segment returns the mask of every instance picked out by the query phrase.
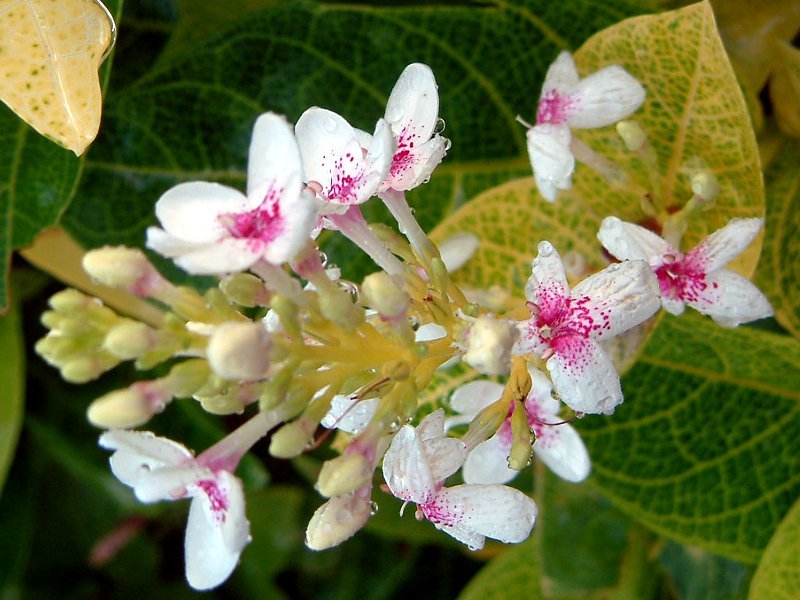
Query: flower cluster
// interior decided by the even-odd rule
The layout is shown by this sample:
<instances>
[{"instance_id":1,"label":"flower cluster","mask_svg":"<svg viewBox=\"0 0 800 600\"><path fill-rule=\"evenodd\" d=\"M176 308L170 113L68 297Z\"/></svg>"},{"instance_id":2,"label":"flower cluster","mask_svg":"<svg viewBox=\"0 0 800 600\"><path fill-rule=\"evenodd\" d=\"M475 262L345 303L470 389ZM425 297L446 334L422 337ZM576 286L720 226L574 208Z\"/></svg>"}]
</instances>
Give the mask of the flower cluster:
<instances>
[{"instance_id":1,"label":"flower cluster","mask_svg":"<svg viewBox=\"0 0 800 600\"><path fill-rule=\"evenodd\" d=\"M126 360L144 370L169 361L164 376L104 395L89 406L89 421L105 430L99 444L110 451L112 473L144 502L192 498L185 545L187 579L194 589L214 588L230 575L250 538L242 484L234 474L239 461L254 444L269 434L269 453L287 459L311 450L335 430L338 456L323 463L315 487L326 500L314 514L305 533L308 547L322 551L353 536L374 513L375 472L382 471L385 491L416 507L416 515L476 550L490 537L511 544L527 539L539 511L532 498L507 483L536 456L563 479L579 483L591 473L589 455L571 421L586 414L610 414L624 401L618 372L604 344L645 322L662 307L678 315L686 303L728 327L772 314L768 302L747 279L721 268L752 241L763 223L757 219L735 220L687 254L640 226L609 217L602 223L598 239L618 261L571 286L561 257L551 242L541 241L518 309L503 312L480 304L485 295L464 292L450 277L479 246L476 236L462 233L437 248L415 220L405 193L425 183L450 146L439 133L439 100L433 72L426 65L412 64L403 71L372 134L355 129L341 115L319 107L308 108L293 127L284 117L269 112L256 119L249 151L246 193L213 182L185 182L165 192L154 208L160 226L147 230L147 246L192 274L220 276L219 286L203 293L165 280L139 249L103 248L87 253L83 266L97 281L158 302L161 316L147 323L125 318L73 289L55 295L43 320L50 331L36 350L73 382L88 381ZM580 80L570 54L562 53L549 71L528 140L534 174L542 194L550 200L570 183L575 153L585 155L569 128L602 127L627 116L644 102L644 90L626 70L614 65ZM249 414L243 425L197 456L177 442L136 430L178 398L193 398L213 414ZM322 228L340 232L371 258L378 269L359 284L342 279L314 242ZM432 406L419 400L436 371L456 361L471 366L475 379ZM359 206L376 196L387 206L403 236L366 222ZM479 378L483 375L505 377L505 384ZM464 483L448 482L460 472Z\"/></svg>"}]
</instances>

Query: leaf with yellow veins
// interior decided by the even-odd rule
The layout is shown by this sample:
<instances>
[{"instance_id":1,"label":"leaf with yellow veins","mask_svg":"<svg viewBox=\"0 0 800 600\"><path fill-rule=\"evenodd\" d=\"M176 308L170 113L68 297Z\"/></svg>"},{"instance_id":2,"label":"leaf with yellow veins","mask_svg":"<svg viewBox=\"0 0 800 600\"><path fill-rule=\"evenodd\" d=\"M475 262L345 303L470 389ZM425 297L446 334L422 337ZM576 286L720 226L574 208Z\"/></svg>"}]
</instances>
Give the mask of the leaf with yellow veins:
<instances>
[{"instance_id":1,"label":"leaf with yellow veins","mask_svg":"<svg viewBox=\"0 0 800 600\"><path fill-rule=\"evenodd\" d=\"M778 527L768 545L762 557L751 584L748 600L796 600L800 595L800 501L797 501Z\"/></svg>"},{"instance_id":2,"label":"leaf with yellow veins","mask_svg":"<svg viewBox=\"0 0 800 600\"><path fill-rule=\"evenodd\" d=\"M114 19L98 0L0 0L0 59L3 65L3 74L0 80L0 98L16 113L41 134L80 155L98 134L101 112L101 94L98 69L113 41Z\"/></svg>"},{"instance_id":3,"label":"leaf with yellow veins","mask_svg":"<svg viewBox=\"0 0 800 600\"><path fill-rule=\"evenodd\" d=\"M785 42L775 42L778 56L770 82L770 96L778 126L784 134L794 137L800 137L800 50Z\"/></svg>"},{"instance_id":4,"label":"leaf with yellow veins","mask_svg":"<svg viewBox=\"0 0 800 600\"><path fill-rule=\"evenodd\" d=\"M717 30L710 4L704 2L671 12L629 19L593 35L575 54L575 61L583 75L613 64L621 65L642 83L647 93L645 103L632 117L647 133L651 153L628 151L620 139L606 128L577 132L581 140L613 164L612 174L618 177L610 183L596 172L582 164L577 167L574 187L558 199L590 207L598 215L616 215L625 220L634 222L647 220L642 203L651 201L658 212L657 220L663 225L668 214L684 206L693 196L691 177L701 172L715 176L720 190L709 209L690 214L681 249L689 249L733 218L763 216L765 204L757 143L745 102ZM745 275L753 274L761 244L757 240L728 267Z\"/></svg>"}]
</instances>

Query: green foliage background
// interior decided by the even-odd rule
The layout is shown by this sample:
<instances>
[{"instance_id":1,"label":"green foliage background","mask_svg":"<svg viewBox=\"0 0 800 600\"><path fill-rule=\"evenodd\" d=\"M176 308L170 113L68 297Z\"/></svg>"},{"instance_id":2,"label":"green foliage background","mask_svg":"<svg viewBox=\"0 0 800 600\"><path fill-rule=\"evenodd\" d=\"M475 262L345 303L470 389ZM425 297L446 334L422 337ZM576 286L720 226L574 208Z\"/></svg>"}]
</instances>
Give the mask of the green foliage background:
<instances>
[{"instance_id":1,"label":"green foliage background","mask_svg":"<svg viewBox=\"0 0 800 600\"><path fill-rule=\"evenodd\" d=\"M800 492L800 427L797 324L798 304L795 247L798 157L795 143L786 141L781 158L767 170L768 242L756 277L778 308L778 322L767 323L768 331L723 330L694 315L662 320L623 381L627 403L610 419L587 419L579 425L593 459L594 475L582 486L561 483L538 467L519 478L516 485L535 496L542 514L531 541L509 549L493 544L474 555L408 514L399 519L399 504L376 491L380 509L364 531L338 549L314 554L303 547L304 525L321 500L311 487L324 454L304 457L288 465L270 460L262 444L242 466L254 539L230 581L207 597L314 598L601 598L728 599L748 597L750 579L765 548L779 568L759 565L751 598L797 597L797 508L781 523ZM158 195L181 180L206 179L243 187L251 125L259 113L272 109L294 120L309 105L327 106L366 130L381 114L396 77L408 62L425 61L436 72L451 151L430 182L411 196L419 221L429 230L471 200L514 178L510 212L531 194L524 133L515 116L532 117L544 71L560 49L577 49L590 35L626 17L664 8L636 0L433 2L356 4L257 0L145 0L108 6L118 17L119 36L108 81L101 135L81 160L38 136L0 106L0 248L7 258L43 228L59 222L87 248L112 242L141 246ZM143 507L112 476L83 413L90 400L133 379L134 373L121 367L88 386L64 384L29 348L45 332L36 319L59 286L18 260L11 279L15 311L0 322L3 386L0 392L0 485L8 472L0 503L0 598L182 598L196 595L183 582L182 539L187 507L183 502ZM527 274L514 262L522 247L557 229L565 243L581 244L580 224L597 216L577 213L572 231L564 218L564 214L542 206L542 221L530 226L519 217L501 233L515 269L506 285L517 288ZM154 419L150 428L202 450L236 423L208 416L187 400ZM330 238L325 249L352 279L369 267L346 242ZM457 230L477 214L476 228L492 223L481 210L498 211L496 198L447 223ZM126 527L132 535L120 546L98 554L98 542ZM466 275L473 283L489 283L504 273L478 268ZM371 202L367 219L386 219L382 209ZM161 261L167 274L183 276Z\"/></svg>"}]
</instances>

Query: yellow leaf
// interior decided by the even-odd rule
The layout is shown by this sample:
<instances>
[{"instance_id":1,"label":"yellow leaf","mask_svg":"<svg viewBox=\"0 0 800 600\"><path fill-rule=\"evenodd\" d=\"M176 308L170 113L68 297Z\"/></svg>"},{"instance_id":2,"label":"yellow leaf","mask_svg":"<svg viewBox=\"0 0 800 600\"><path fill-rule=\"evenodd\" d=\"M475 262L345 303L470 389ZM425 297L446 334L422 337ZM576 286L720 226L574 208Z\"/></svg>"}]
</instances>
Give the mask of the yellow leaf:
<instances>
[{"instance_id":1,"label":"yellow leaf","mask_svg":"<svg viewBox=\"0 0 800 600\"><path fill-rule=\"evenodd\" d=\"M689 249L733 218L763 216L765 203L758 148L746 105L717 31L710 4L704 2L658 15L631 18L596 34L574 54L581 73L587 74L612 64L620 64L640 81L648 94L642 108L632 116L645 130L656 156L655 165L649 164L643 156L630 152L607 128L579 131L580 138L597 152L620 167L628 179L611 187L596 172L578 165L574 188L563 195L563 199L591 206L598 215L615 215L625 220L636 222L647 218L641 207L646 196L662 211L662 216L684 206L692 196L691 176L701 170L716 176L720 191L710 209L691 215L682 248ZM754 243L729 267L747 276L753 273L760 248L760 241Z\"/></svg>"},{"instance_id":2,"label":"yellow leaf","mask_svg":"<svg viewBox=\"0 0 800 600\"><path fill-rule=\"evenodd\" d=\"M101 109L101 92L97 70L113 41L114 25L112 17L98 0L0 0L0 58L4 71L0 79L0 98L15 112L40 133L80 155L95 137L99 128Z\"/></svg>"},{"instance_id":3,"label":"yellow leaf","mask_svg":"<svg viewBox=\"0 0 800 600\"><path fill-rule=\"evenodd\" d=\"M776 42L777 52L779 59L776 63L770 83L770 95L778 126L784 134L794 137L800 137L800 49L795 48L785 42Z\"/></svg>"}]
</instances>

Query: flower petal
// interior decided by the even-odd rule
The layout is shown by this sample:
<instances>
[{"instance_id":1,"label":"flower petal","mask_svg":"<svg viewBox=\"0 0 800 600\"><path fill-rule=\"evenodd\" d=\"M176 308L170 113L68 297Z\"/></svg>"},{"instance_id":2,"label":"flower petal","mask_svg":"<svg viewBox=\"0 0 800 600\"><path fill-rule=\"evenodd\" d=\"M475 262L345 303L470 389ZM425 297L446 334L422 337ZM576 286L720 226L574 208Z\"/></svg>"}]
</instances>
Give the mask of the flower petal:
<instances>
[{"instance_id":1,"label":"flower petal","mask_svg":"<svg viewBox=\"0 0 800 600\"><path fill-rule=\"evenodd\" d=\"M532 273L526 283L525 290L527 300L536 305L544 320L548 322L553 320L552 315L560 314L571 295L563 264L559 254L550 242L544 241L538 244L538 254L532 263Z\"/></svg>"},{"instance_id":2,"label":"flower petal","mask_svg":"<svg viewBox=\"0 0 800 600\"><path fill-rule=\"evenodd\" d=\"M190 274L201 275L209 275L222 274L242 271L250 267L262 256L263 244L257 240L226 238L213 244L200 246L195 249L173 257L174 263Z\"/></svg>"},{"instance_id":3,"label":"flower petal","mask_svg":"<svg viewBox=\"0 0 800 600\"><path fill-rule=\"evenodd\" d=\"M510 446L501 435L496 434L488 440L475 447L468 455L462 471L465 484L503 484L512 480L519 472L509 467L508 462Z\"/></svg>"},{"instance_id":4,"label":"flower petal","mask_svg":"<svg viewBox=\"0 0 800 600\"><path fill-rule=\"evenodd\" d=\"M476 416L482 409L499 400L503 393L504 385L483 379L470 382L461 386L454 391L450 400L450 407L455 411L463 415L468 418L467 422Z\"/></svg>"},{"instance_id":5,"label":"flower petal","mask_svg":"<svg viewBox=\"0 0 800 600\"><path fill-rule=\"evenodd\" d=\"M246 208L247 198L239 191L224 185L200 181L179 184L165 192L155 204L155 213L164 230L172 236L190 243L207 243L215 241L225 234L227 230L218 218L224 214L240 212Z\"/></svg>"},{"instance_id":6,"label":"flower petal","mask_svg":"<svg viewBox=\"0 0 800 600\"><path fill-rule=\"evenodd\" d=\"M192 453L183 445L166 438L156 436L150 432L116 429L112 429L102 434L99 439L99 445L105 449L116 450L110 458L111 471L122 483L135 488L141 475L166 466L178 466L193 458Z\"/></svg>"},{"instance_id":7,"label":"flower petal","mask_svg":"<svg viewBox=\"0 0 800 600\"><path fill-rule=\"evenodd\" d=\"M426 64L414 63L407 66L400 75L388 99L385 114L385 119L389 124L395 137L406 137L417 145L426 141L431 137L438 117L439 103L437 87L433 72Z\"/></svg>"},{"instance_id":8,"label":"flower petal","mask_svg":"<svg viewBox=\"0 0 800 600\"><path fill-rule=\"evenodd\" d=\"M381 188L390 188L400 191L406 191L414 188L426 182L430 177L433 171L443 159L449 147L449 139L436 135L425 143L420 143L412 148L408 146L398 146L393 157L388 179L382 184Z\"/></svg>"},{"instance_id":9,"label":"flower petal","mask_svg":"<svg viewBox=\"0 0 800 600\"><path fill-rule=\"evenodd\" d=\"M542 197L549 202L555 202L557 190L570 189L572 182L571 178L575 167L575 160L570 149L571 134L568 126L545 123L533 127L527 131L527 147L537 186Z\"/></svg>"},{"instance_id":10,"label":"flower petal","mask_svg":"<svg viewBox=\"0 0 800 600\"><path fill-rule=\"evenodd\" d=\"M748 219L733 219L726 226L710 235L691 251L686 254L686 263L701 267L705 273L710 273L725 266L729 262L744 251L758 234L763 225L763 218L750 218Z\"/></svg>"},{"instance_id":11,"label":"flower petal","mask_svg":"<svg viewBox=\"0 0 800 600\"><path fill-rule=\"evenodd\" d=\"M594 414L598 413L607 414L613 413L615 407L623 401L619 378L613 363L597 343L578 335L560 337L556 353L548 361L546 366L551 376L555 389L562 401L576 412Z\"/></svg>"},{"instance_id":12,"label":"flower petal","mask_svg":"<svg viewBox=\"0 0 800 600\"><path fill-rule=\"evenodd\" d=\"M189 492L189 487L200 480L214 477L212 471L192 461L183 466L171 467L163 467L144 472L139 478L134 488L135 494L138 500L144 503L151 503L162 500L175 500L185 497Z\"/></svg>"},{"instance_id":13,"label":"flower petal","mask_svg":"<svg viewBox=\"0 0 800 600\"><path fill-rule=\"evenodd\" d=\"M529 364L528 371L531 378L531 389L525 402L526 406L530 403L535 403L538 416L543 419L548 419L556 415L562 406L556 399L552 397L552 383L549 377L541 370Z\"/></svg>"},{"instance_id":14,"label":"flower petal","mask_svg":"<svg viewBox=\"0 0 800 600\"><path fill-rule=\"evenodd\" d=\"M289 198L299 196L303 176L300 152L291 126L284 117L271 113L265 113L258 117L254 126L249 152L247 176L247 194L249 198L256 190L271 187L281 190L281 196Z\"/></svg>"},{"instance_id":15,"label":"flower petal","mask_svg":"<svg viewBox=\"0 0 800 600\"><path fill-rule=\"evenodd\" d=\"M419 504L427 502L435 490L435 485L425 453L413 427L406 425L401 428L393 439L389 448L384 457L382 469L385 481L394 495L401 499Z\"/></svg>"},{"instance_id":16,"label":"flower petal","mask_svg":"<svg viewBox=\"0 0 800 600\"><path fill-rule=\"evenodd\" d=\"M579 482L585 479L590 471L590 461L588 453L578 432L569 424L554 426L544 426L533 447L534 452L556 475L570 482Z\"/></svg>"},{"instance_id":17,"label":"flower petal","mask_svg":"<svg viewBox=\"0 0 800 600\"><path fill-rule=\"evenodd\" d=\"M568 125L573 128L594 128L613 124L627 117L641 106L646 96L645 91L641 84L622 67L614 65L602 69L583 79L573 87L570 95L575 103L567 118Z\"/></svg>"},{"instance_id":18,"label":"flower petal","mask_svg":"<svg viewBox=\"0 0 800 600\"><path fill-rule=\"evenodd\" d=\"M569 51L562 51L550 66L546 74L542 90L542 96L546 95L553 90L561 94L565 93L578 84L580 78L572 56Z\"/></svg>"},{"instance_id":19,"label":"flower petal","mask_svg":"<svg viewBox=\"0 0 800 600\"><path fill-rule=\"evenodd\" d=\"M630 260L641 259L646 261L653 267L660 265L663 261L664 254L676 253L665 240L644 227L622 221L616 217L606 217L603 221L597 236L601 243L608 252L619 260Z\"/></svg>"},{"instance_id":20,"label":"flower petal","mask_svg":"<svg viewBox=\"0 0 800 600\"><path fill-rule=\"evenodd\" d=\"M429 504L421 507L426 517L438 527L461 525L466 530L507 543L518 543L523 541L529 536L538 512L535 502L519 490L504 485L468 484L439 490Z\"/></svg>"},{"instance_id":21,"label":"flower petal","mask_svg":"<svg viewBox=\"0 0 800 600\"><path fill-rule=\"evenodd\" d=\"M616 336L641 323L653 315L661 306L658 281L650 266L643 260L632 260L614 264L580 282L572 291L571 310L569 321L573 330L589 337L600 340Z\"/></svg>"},{"instance_id":22,"label":"flower petal","mask_svg":"<svg viewBox=\"0 0 800 600\"><path fill-rule=\"evenodd\" d=\"M264 258L270 262L277 265L286 263L294 257L311 237L311 233L317 222L318 214L318 204L315 198L309 193L304 191L296 196L284 196L279 203L283 220L281 228L272 240L266 244L262 253Z\"/></svg>"},{"instance_id":23,"label":"flower petal","mask_svg":"<svg viewBox=\"0 0 800 600\"><path fill-rule=\"evenodd\" d=\"M379 398L374 398L359 400L343 395L337 395L332 398L329 411L321 421L321 425L329 429L334 428L355 435L362 432L367 426L377 410L380 400Z\"/></svg>"},{"instance_id":24,"label":"flower petal","mask_svg":"<svg viewBox=\"0 0 800 600\"><path fill-rule=\"evenodd\" d=\"M233 475L225 471L220 471L215 479L199 483L195 496L191 504L185 539L186 576L189 583L194 589L203 590L213 588L225 581L234 569L244 548L250 540L249 525L245 513L245 502L241 482Z\"/></svg>"},{"instance_id":25,"label":"flower petal","mask_svg":"<svg viewBox=\"0 0 800 600\"><path fill-rule=\"evenodd\" d=\"M707 275L704 282L706 286L704 290L699 293L697 299L685 301L687 304L702 313L710 316L715 322L727 327L734 327L747 322L772 316L774 312L768 300L763 294L752 282L738 274L725 269L721 269Z\"/></svg>"},{"instance_id":26,"label":"flower petal","mask_svg":"<svg viewBox=\"0 0 800 600\"><path fill-rule=\"evenodd\" d=\"M479 245L479 238L473 234L466 232L461 232L453 235L444 240L439 246L440 255L448 272L451 273L464 266L469 259L473 256Z\"/></svg>"}]
</instances>

